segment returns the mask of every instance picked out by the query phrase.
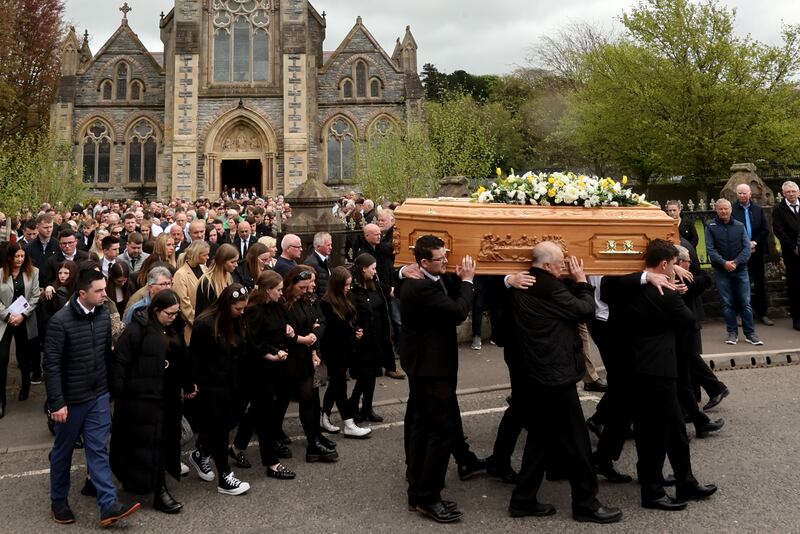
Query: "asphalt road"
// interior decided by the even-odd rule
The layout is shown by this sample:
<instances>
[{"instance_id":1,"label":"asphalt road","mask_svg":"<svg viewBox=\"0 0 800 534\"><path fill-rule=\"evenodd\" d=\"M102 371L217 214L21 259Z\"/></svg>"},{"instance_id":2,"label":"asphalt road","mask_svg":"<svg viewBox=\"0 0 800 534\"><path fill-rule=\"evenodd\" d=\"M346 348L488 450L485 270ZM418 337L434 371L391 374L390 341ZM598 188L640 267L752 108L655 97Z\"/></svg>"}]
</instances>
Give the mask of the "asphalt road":
<instances>
[{"instance_id":1,"label":"asphalt road","mask_svg":"<svg viewBox=\"0 0 800 534\"><path fill-rule=\"evenodd\" d=\"M638 488L635 483L621 486L600 482L600 500L625 510L622 523L602 527L576 523L570 518L569 490L567 482L544 483L539 500L553 503L559 512L553 517L512 519L506 513L511 487L483 474L465 483L458 480L454 464L448 473L446 496L458 502L466 514L458 525L439 525L406 510L402 442L403 405L384 406L380 410L388 422L376 426L372 439L361 441L338 439L341 460L335 464L305 464L303 438L290 445L296 457L285 463L299 474L295 481L268 480L260 467L236 472L253 487L245 496L234 497L217 494L215 484L202 482L193 472L179 484L171 481L174 495L186 505L181 515L169 516L153 511L149 505L115 529L126 532L326 532L413 532L417 531L516 532L532 529L561 532L584 532L597 531L621 533L694 532L800 532L800 461L798 457L798 389L800 365L769 368L721 372L720 377L733 392L713 413L728 422L720 434L704 440L692 440L693 466L699 481L717 483L721 490L707 502L692 503L686 511L671 513L645 510L638 507ZM47 456L43 449L0 454L0 533L96 532L99 511L93 499L78 494L85 471L83 454L76 453L71 503L79 522L67 527L55 525L49 515ZM481 456L490 453L506 391L461 396L460 402L472 448ZM632 441L627 444L619 468L633 474L635 457ZM584 412L592 414L597 398L584 394ZM295 419L287 425L291 435L301 434ZM258 451L251 449L248 456L255 463ZM134 498L121 491L121 499Z\"/></svg>"}]
</instances>

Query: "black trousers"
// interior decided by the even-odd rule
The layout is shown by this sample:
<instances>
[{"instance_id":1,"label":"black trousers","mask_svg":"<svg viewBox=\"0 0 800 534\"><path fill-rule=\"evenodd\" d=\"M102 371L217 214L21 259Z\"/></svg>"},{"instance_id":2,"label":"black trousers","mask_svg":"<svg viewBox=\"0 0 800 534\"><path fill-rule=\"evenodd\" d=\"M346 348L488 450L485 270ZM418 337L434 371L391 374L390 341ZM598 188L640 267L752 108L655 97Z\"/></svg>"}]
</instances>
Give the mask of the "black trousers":
<instances>
[{"instance_id":1,"label":"black trousers","mask_svg":"<svg viewBox=\"0 0 800 534\"><path fill-rule=\"evenodd\" d=\"M694 425L698 428L706 424L710 421L709 417L703 412L699 408L697 400L694 394L692 385L690 380L691 376L691 362L693 350L688 353L678 354L677 361L679 374L677 386L679 403L683 412L686 414L686 420Z\"/></svg>"},{"instance_id":2,"label":"black trousers","mask_svg":"<svg viewBox=\"0 0 800 534\"><path fill-rule=\"evenodd\" d=\"M512 494L510 507L520 509L529 509L538 502L537 497L547 466L558 456L558 462L567 472L571 488L573 510L596 510L600 505L596 498L598 487L591 456L591 446L575 384L563 386L530 386L524 393L516 391L512 395L516 407L524 411L524 417L527 422L528 432L518 483Z\"/></svg>"},{"instance_id":3,"label":"black trousers","mask_svg":"<svg viewBox=\"0 0 800 534\"><path fill-rule=\"evenodd\" d=\"M353 418L353 408L347 396L347 369L344 367L328 367L328 385L324 395L322 409L323 413L330 415L334 405L338 408L340 415L343 421Z\"/></svg>"},{"instance_id":4,"label":"black trousers","mask_svg":"<svg viewBox=\"0 0 800 534\"><path fill-rule=\"evenodd\" d=\"M27 331L27 326L24 322L18 326L14 327L7 325L6 330L0 342L0 397L5 398L7 379L8 367L10 359L10 349L12 338L14 339L16 348L16 356L21 374L21 383L23 388L30 386L31 364L31 359L34 353L38 353L38 345L34 342L29 341Z\"/></svg>"},{"instance_id":5,"label":"black trousers","mask_svg":"<svg viewBox=\"0 0 800 534\"><path fill-rule=\"evenodd\" d=\"M800 256L796 255L791 251L783 251L782 255L786 270L786 282L788 293L790 308L790 312L794 322L800 321Z\"/></svg>"},{"instance_id":6,"label":"black trousers","mask_svg":"<svg viewBox=\"0 0 800 534\"><path fill-rule=\"evenodd\" d=\"M246 450L254 432L257 437L262 465L271 466L280 463L274 453L273 448L276 438L274 432L275 390L273 378L269 376L260 376L261 380L254 384L251 392L249 405L238 427L233 444L239 450Z\"/></svg>"},{"instance_id":7,"label":"black trousers","mask_svg":"<svg viewBox=\"0 0 800 534\"><path fill-rule=\"evenodd\" d=\"M492 460L495 465L502 466L510 466L511 458L515 449L520 434L524 426L524 421L519 409L512 404L510 404L504 413L499 424L496 437L493 448Z\"/></svg>"},{"instance_id":8,"label":"black trousers","mask_svg":"<svg viewBox=\"0 0 800 534\"><path fill-rule=\"evenodd\" d=\"M725 384L721 382L713 371L703 359L701 355L702 347L701 331L697 330L695 333L698 350L691 355L689 361L689 379L695 399L699 401L701 387L707 394L710 398L723 392L726 388Z\"/></svg>"},{"instance_id":9,"label":"black trousers","mask_svg":"<svg viewBox=\"0 0 800 534\"><path fill-rule=\"evenodd\" d=\"M665 459L668 457L674 471L678 490L692 488L697 482L692 473L688 438L682 412L678 400L678 381L674 378L657 377L637 374L634 381L635 411L634 429L638 459L637 466L638 477L641 487L641 496L643 501L658 499L665 495L663 473Z\"/></svg>"},{"instance_id":10,"label":"black trousers","mask_svg":"<svg viewBox=\"0 0 800 534\"><path fill-rule=\"evenodd\" d=\"M313 376L303 377L294 377L287 375L282 375L280 384L277 388L273 425L274 430L273 434L276 438L282 435L282 424L290 402L293 395L297 397L299 408L300 422L307 439L308 445L312 446L317 440L319 433L319 402L315 408L313 381Z\"/></svg>"},{"instance_id":11,"label":"black trousers","mask_svg":"<svg viewBox=\"0 0 800 534\"><path fill-rule=\"evenodd\" d=\"M459 439L459 428L460 418L456 419L452 416L458 409L454 380L436 377L409 377L409 398L405 418L405 434L408 493L408 499L410 504L431 504L441 500L441 492L445 485L445 478L450 456L455 440Z\"/></svg>"},{"instance_id":12,"label":"black trousers","mask_svg":"<svg viewBox=\"0 0 800 534\"><path fill-rule=\"evenodd\" d=\"M748 270L752 286L751 297L751 304L754 316L757 318L767 315L767 294L764 259L764 253L763 249L752 254L748 262Z\"/></svg>"},{"instance_id":13,"label":"black trousers","mask_svg":"<svg viewBox=\"0 0 800 534\"><path fill-rule=\"evenodd\" d=\"M217 469L220 478L231 471L228 459L227 451L229 444L229 431L223 428L217 428L213 429L209 429L199 434L196 443L198 449L203 456L210 456L213 460Z\"/></svg>"},{"instance_id":14,"label":"black trousers","mask_svg":"<svg viewBox=\"0 0 800 534\"><path fill-rule=\"evenodd\" d=\"M606 425L612 416L612 404L614 400L613 396L609 399L609 393L613 387L612 383L617 381L614 376L621 364L617 361L618 357L615 351L615 345L611 330L606 321L598 320L596 318L587 323L588 330L599 351L603 363L606 369L606 378L609 385L609 389L599 401L592 419L599 424Z\"/></svg>"},{"instance_id":15,"label":"black trousers","mask_svg":"<svg viewBox=\"0 0 800 534\"><path fill-rule=\"evenodd\" d=\"M376 381L376 376L365 376L357 377L349 402L350 402L352 413L367 412L372 411L372 405ZM359 411L359 403L362 405Z\"/></svg>"}]
</instances>

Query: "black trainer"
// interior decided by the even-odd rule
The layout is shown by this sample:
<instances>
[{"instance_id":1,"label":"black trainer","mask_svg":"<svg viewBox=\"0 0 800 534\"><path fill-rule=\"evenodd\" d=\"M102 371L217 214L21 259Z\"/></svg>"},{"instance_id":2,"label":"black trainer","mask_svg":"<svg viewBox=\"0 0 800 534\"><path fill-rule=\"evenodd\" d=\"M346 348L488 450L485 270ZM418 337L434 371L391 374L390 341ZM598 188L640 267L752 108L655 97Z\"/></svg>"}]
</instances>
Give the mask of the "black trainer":
<instances>
[{"instance_id":1,"label":"black trainer","mask_svg":"<svg viewBox=\"0 0 800 534\"><path fill-rule=\"evenodd\" d=\"M71 524L75 522L75 516L70 508L67 500L62 501L56 501L51 503L52 516L55 522L59 524Z\"/></svg>"},{"instance_id":2,"label":"black trainer","mask_svg":"<svg viewBox=\"0 0 800 534\"><path fill-rule=\"evenodd\" d=\"M210 465L210 458L202 455L199 450L193 450L189 456L190 462L195 469L200 478L205 481L214 481L215 475Z\"/></svg>"},{"instance_id":3,"label":"black trainer","mask_svg":"<svg viewBox=\"0 0 800 534\"><path fill-rule=\"evenodd\" d=\"M232 471L221 475L217 488L219 493L227 495L239 495L247 492L250 488L249 483L241 481L235 477Z\"/></svg>"}]
</instances>

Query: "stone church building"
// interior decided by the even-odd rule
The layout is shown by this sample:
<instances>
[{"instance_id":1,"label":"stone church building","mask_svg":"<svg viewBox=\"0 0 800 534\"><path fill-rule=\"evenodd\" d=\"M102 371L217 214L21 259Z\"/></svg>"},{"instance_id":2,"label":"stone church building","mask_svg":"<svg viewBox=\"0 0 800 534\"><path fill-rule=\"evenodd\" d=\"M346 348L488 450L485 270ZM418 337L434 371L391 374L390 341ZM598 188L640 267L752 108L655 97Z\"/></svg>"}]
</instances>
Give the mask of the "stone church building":
<instances>
[{"instance_id":1,"label":"stone church building","mask_svg":"<svg viewBox=\"0 0 800 534\"><path fill-rule=\"evenodd\" d=\"M390 57L359 19L335 52L323 51L327 20L306 0L174 0L174 8L159 20L164 53L148 52L128 24L126 3L120 26L97 53L90 52L87 33L81 40L72 27L63 46L62 76L51 114L51 125L58 136L74 145L75 162L82 181L104 197L152 195L189 198L217 195L225 187L255 187L262 196L289 192L314 174L331 186L344 185L352 180L365 144L404 122L420 105L424 92L417 73L417 45L408 27Z\"/></svg>"}]
</instances>

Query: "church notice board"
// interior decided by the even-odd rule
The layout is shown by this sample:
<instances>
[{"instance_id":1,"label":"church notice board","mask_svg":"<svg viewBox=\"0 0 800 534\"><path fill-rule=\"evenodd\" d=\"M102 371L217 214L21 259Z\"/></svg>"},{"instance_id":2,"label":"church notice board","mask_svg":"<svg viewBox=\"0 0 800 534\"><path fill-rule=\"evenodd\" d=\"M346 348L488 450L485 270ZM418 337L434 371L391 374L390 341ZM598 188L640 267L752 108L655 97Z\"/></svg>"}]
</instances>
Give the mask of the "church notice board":
<instances>
[{"instance_id":1,"label":"church notice board","mask_svg":"<svg viewBox=\"0 0 800 534\"><path fill-rule=\"evenodd\" d=\"M529 269L532 261L532 246L546 240L556 242L567 256L573 255L584 260L586 274L606 275L625 274L644 268L643 255L649 241L659 238L679 243L678 222L655 206L585 208L576 206L542 206L477 203L468 199L433 198L429 199L408 199L395 210L394 246L397 265L414 263L413 246L420 236L430 234L440 237L449 251L448 270L453 271L466 254L476 259L478 274L507 274Z\"/></svg>"}]
</instances>

